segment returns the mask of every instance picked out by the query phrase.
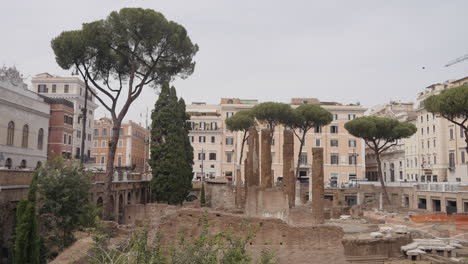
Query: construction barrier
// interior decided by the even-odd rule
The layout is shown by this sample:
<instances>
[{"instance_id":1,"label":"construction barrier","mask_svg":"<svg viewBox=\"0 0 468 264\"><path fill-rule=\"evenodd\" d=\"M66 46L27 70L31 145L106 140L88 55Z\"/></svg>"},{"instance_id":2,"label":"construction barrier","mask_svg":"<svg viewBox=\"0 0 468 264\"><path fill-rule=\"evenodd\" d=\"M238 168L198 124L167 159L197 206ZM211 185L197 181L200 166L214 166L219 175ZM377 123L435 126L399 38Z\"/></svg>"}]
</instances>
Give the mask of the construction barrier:
<instances>
[{"instance_id":1,"label":"construction barrier","mask_svg":"<svg viewBox=\"0 0 468 264\"><path fill-rule=\"evenodd\" d=\"M456 224L462 226L466 224L468 225L468 215L464 214L457 215L455 214L450 215L442 214L438 214L436 215L411 215L410 217L413 222L418 223L439 222L449 222L458 223Z\"/></svg>"}]
</instances>

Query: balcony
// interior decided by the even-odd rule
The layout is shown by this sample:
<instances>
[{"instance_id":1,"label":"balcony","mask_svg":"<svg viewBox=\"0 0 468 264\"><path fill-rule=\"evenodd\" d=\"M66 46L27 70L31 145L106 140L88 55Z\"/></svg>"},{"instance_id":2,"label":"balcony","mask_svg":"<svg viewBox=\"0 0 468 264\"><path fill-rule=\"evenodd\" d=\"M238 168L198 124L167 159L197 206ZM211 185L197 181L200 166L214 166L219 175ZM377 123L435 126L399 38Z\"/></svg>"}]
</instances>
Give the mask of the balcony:
<instances>
[{"instance_id":1,"label":"balcony","mask_svg":"<svg viewBox=\"0 0 468 264\"><path fill-rule=\"evenodd\" d=\"M415 186L417 191L424 191L443 192L455 192L459 191L459 188L460 184L458 183L428 183L426 184L418 184Z\"/></svg>"}]
</instances>

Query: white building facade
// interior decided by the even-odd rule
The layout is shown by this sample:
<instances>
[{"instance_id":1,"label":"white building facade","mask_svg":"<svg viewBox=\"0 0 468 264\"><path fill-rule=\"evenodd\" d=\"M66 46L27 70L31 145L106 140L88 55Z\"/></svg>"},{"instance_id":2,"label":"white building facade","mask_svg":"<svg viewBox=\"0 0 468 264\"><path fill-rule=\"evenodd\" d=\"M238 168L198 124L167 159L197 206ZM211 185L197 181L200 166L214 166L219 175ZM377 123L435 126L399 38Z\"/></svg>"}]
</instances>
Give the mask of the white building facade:
<instances>
[{"instance_id":1,"label":"white building facade","mask_svg":"<svg viewBox=\"0 0 468 264\"><path fill-rule=\"evenodd\" d=\"M14 68L8 68L4 67L0 69L0 114L0 154L0 168L7 169L33 169L47 160L48 130L49 125L50 107L41 97L27 89L27 87L18 71Z\"/></svg>"},{"instance_id":2,"label":"white building facade","mask_svg":"<svg viewBox=\"0 0 468 264\"><path fill-rule=\"evenodd\" d=\"M32 79L32 91L47 97L56 98L63 98L69 101L71 101L74 105L72 153L72 158L79 158L80 156L82 139L83 123L83 110L85 103L85 93L86 87L84 82L80 79L76 77L62 77L53 75L46 73L36 75ZM90 158L93 139L94 117L95 109L99 106L95 103L95 99L91 92L88 92L86 130L85 137L85 156ZM94 90L94 88L89 87Z\"/></svg>"}]
</instances>

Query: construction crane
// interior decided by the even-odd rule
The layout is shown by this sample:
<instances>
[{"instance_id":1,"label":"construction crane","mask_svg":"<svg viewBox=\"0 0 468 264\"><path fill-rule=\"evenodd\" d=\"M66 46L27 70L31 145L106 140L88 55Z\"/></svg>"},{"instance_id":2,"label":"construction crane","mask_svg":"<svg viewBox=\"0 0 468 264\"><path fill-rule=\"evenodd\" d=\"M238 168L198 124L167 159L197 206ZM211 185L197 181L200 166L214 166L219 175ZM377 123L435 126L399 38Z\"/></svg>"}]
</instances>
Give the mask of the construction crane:
<instances>
[{"instance_id":1,"label":"construction crane","mask_svg":"<svg viewBox=\"0 0 468 264\"><path fill-rule=\"evenodd\" d=\"M446 64L445 67L448 67L455 64L463 61L468 59L468 54L467 54L463 56L462 56L451 61Z\"/></svg>"}]
</instances>

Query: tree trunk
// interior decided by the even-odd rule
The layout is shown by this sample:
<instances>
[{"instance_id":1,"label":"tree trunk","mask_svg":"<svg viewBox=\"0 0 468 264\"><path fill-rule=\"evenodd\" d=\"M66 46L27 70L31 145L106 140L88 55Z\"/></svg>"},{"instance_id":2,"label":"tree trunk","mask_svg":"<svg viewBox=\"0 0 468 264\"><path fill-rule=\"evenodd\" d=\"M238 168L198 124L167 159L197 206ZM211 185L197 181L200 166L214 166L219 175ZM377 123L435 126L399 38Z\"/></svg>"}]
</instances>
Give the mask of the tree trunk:
<instances>
[{"instance_id":1,"label":"tree trunk","mask_svg":"<svg viewBox=\"0 0 468 264\"><path fill-rule=\"evenodd\" d=\"M468 154L468 127L463 127L464 131L465 139L466 147L465 145L466 154Z\"/></svg>"},{"instance_id":2,"label":"tree trunk","mask_svg":"<svg viewBox=\"0 0 468 264\"><path fill-rule=\"evenodd\" d=\"M82 133L81 150L81 154L80 152L81 158L80 156L81 165L84 166L85 160L85 152L84 147L85 149L86 132L87 112L88 91L89 87L87 79L85 79L85 96L84 108L82 109L83 113L83 124L82 129L83 129Z\"/></svg>"},{"instance_id":3,"label":"tree trunk","mask_svg":"<svg viewBox=\"0 0 468 264\"><path fill-rule=\"evenodd\" d=\"M241 165L242 165L243 152L245 143L246 142L247 134L247 130L245 130L244 133L242 142L241 146L240 157L238 164Z\"/></svg>"},{"instance_id":4,"label":"tree trunk","mask_svg":"<svg viewBox=\"0 0 468 264\"><path fill-rule=\"evenodd\" d=\"M106 177L104 185L104 190L103 213L103 219L110 220L114 212L111 212L111 199L110 199L112 191L112 184L114 172L114 165L115 155L117 147L117 143L119 139L120 133L121 120L113 120L113 125L111 139L109 143L109 151L107 157L106 173ZM116 197L114 197L114 201L116 201Z\"/></svg>"},{"instance_id":5,"label":"tree trunk","mask_svg":"<svg viewBox=\"0 0 468 264\"><path fill-rule=\"evenodd\" d=\"M383 193L386 201L388 205L391 205L391 202L388 194L387 191L383 177L382 169L381 166L380 155L378 151L374 149L374 150L376 157L378 169L378 177L379 177Z\"/></svg>"},{"instance_id":6,"label":"tree trunk","mask_svg":"<svg viewBox=\"0 0 468 264\"><path fill-rule=\"evenodd\" d=\"M303 131L302 138L301 136L300 143L298 157L297 161L296 172L296 181L299 177L299 174L300 160L301 155L304 144L305 134L306 136L306 131Z\"/></svg>"}]
</instances>

